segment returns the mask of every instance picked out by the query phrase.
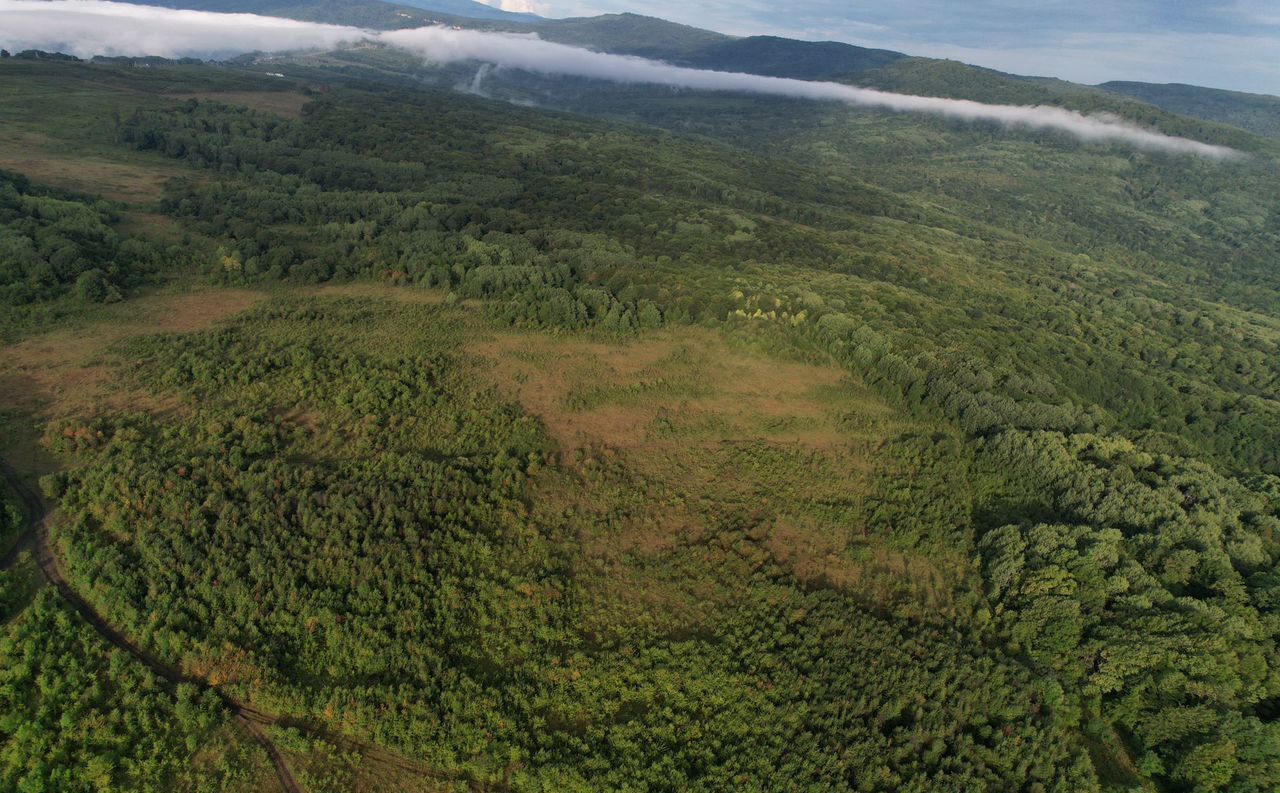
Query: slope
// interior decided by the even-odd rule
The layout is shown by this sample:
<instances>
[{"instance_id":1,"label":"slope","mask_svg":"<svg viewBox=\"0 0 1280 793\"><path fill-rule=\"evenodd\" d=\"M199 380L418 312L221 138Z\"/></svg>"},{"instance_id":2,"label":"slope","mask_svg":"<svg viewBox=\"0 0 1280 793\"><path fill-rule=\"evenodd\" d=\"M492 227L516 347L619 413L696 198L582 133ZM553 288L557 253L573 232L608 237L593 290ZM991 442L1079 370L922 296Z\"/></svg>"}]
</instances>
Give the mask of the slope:
<instances>
[{"instance_id":1,"label":"slope","mask_svg":"<svg viewBox=\"0 0 1280 793\"><path fill-rule=\"evenodd\" d=\"M492 20L527 24L542 21L536 14L505 11L475 0L406 0L400 4L428 11L438 12L459 18Z\"/></svg>"},{"instance_id":2,"label":"slope","mask_svg":"<svg viewBox=\"0 0 1280 793\"><path fill-rule=\"evenodd\" d=\"M484 26L488 24L511 25L511 22L493 22L455 16L443 12L375 0L140 0L137 4L222 13L249 13L373 29L394 29L419 27L437 23L473 26Z\"/></svg>"},{"instance_id":3,"label":"slope","mask_svg":"<svg viewBox=\"0 0 1280 793\"><path fill-rule=\"evenodd\" d=\"M1176 113L1226 123L1271 138L1280 138L1280 97L1207 88L1182 84L1160 84L1114 81L1101 84L1099 88L1114 93L1129 96Z\"/></svg>"},{"instance_id":4,"label":"slope","mask_svg":"<svg viewBox=\"0 0 1280 793\"><path fill-rule=\"evenodd\" d=\"M1191 86L1114 82L1095 87L1049 78L1024 77L952 61L914 57L894 51L861 47L840 42L810 42L770 36L735 37L634 13L606 14L593 17L549 19L500 11L470 0L423 0L397 5L380 0L270 0L264 3L241 0L140 0L146 4L211 11L257 13L372 28L393 29L441 23L473 28L536 33L547 40L603 51L662 60L689 67L815 80L844 80L863 85L907 93L1011 104L1055 104L1086 112L1115 112L1130 118L1142 116L1155 106L1175 114L1225 124L1276 139L1278 111L1276 98ZM1116 101L1121 96L1140 101Z\"/></svg>"},{"instance_id":5,"label":"slope","mask_svg":"<svg viewBox=\"0 0 1280 793\"><path fill-rule=\"evenodd\" d=\"M629 13L603 15L592 17L548 20L536 26L538 33L545 38L562 43L604 51L665 60L677 60L693 56L707 47L731 41L731 36L651 17Z\"/></svg>"}]
</instances>

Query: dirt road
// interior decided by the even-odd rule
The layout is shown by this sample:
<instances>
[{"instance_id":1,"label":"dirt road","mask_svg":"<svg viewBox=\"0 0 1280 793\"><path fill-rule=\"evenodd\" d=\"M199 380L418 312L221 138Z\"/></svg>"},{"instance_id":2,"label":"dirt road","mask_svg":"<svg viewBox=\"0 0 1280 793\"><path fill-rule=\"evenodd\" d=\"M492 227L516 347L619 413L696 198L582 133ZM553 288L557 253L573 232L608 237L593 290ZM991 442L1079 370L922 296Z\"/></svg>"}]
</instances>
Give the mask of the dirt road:
<instances>
[{"instance_id":1,"label":"dirt road","mask_svg":"<svg viewBox=\"0 0 1280 793\"><path fill-rule=\"evenodd\" d=\"M7 462L0 461L0 473L22 500L29 522L12 549L0 561L0 568L9 568L23 550L33 550L39 569L59 594L105 641L129 654L172 687L187 682L202 689L210 688L206 683L189 677L135 644L127 637L111 626L67 583L50 543L45 519L47 514L43 499L26 485ZM280 719L241 704L217 689L213 689L233 715L262 746L272 760L282 789L288 793L306 793L294 778L278 748L262 727L280 723Z\"/></svg>"}]
</instances>

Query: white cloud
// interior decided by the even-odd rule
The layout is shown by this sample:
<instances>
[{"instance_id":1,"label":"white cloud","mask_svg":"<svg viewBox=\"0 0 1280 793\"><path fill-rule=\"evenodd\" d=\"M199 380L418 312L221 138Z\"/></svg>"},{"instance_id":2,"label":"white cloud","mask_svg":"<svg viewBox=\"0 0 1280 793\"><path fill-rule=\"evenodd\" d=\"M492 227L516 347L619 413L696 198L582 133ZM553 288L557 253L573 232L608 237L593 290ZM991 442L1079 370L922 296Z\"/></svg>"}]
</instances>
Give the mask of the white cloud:
<instances>
[{"instance_id":1,"label":"white cloud","mask_svg":"<svg viewBox=\"0 0 1280 793\"><path fill-rule=\"evenodd\" d=\"M366 34L358 29L249 14L222 14L157 8L93 0L5 0L0 3L0 45L15 52L26 48L62 51L82 57L97 55L217 56L255 51L281 51L320 47L331 48L343 42L361 38Z\"/></svg>"},{"instance_id":2,"label":"white cloud","mask_svg":"<svg viewBox=\"0 0 1280 793\"><path fill-rule=\"evenodd\" d=\"M215 53L330 47L347 40L372 39L416 53L431 62L479 61L543 74L572 76L624 83L654 84L694 90L742 92L846 103L974 121L996 122L1012 128L1060 130L1088 142L1122 142L1135 147L1215 158L1234 156L1233 150L1163 134L1106 117L1091 117L1060 108L993 105L971 101L904 95L838 84L684 68L646 59L602 53L539 40L535 36L448 29L443 26L381 32L242 14L232 15L154 8L94 0L0 0L0 47L58 49L84 56L102 54L182 56Z\"/></svg>"}]
</instances>

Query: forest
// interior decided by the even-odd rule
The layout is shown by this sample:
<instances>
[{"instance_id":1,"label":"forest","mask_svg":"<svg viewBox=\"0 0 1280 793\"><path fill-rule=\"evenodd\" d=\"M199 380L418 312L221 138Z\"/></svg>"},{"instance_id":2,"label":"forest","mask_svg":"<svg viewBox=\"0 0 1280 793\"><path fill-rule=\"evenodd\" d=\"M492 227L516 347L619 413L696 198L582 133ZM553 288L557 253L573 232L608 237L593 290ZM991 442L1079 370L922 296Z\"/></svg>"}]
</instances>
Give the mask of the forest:
<instances>
[{"instance_id":1,"label":"forest","mask_svg":"<svg viewBox=\"0 0 1280 793\"><path fill-rule=\"evenodd\" d=\"M108 303L122 300L122 291L146 282L160 268L164 249L140 238L122 239L113 227L115 219L109 205L60 191L37 187L21 174L0 170L0 305L5 306L5 317L0 322L0 334L8 335L48 317L50 305L59 297L66 303Z\"/></svg>"},{"instance_id":2,"label":"forest","mask_svg":"<svg viewBox=\"0 0 1280 793\"><path fill-rule=\"evenodd\" d=\"M130 331L86 359L104 373L104 398L21 417L38 426L50 545L70 584L109 625L203 686L170 686L96 634L50 592L7 570L0 726L6 784L22 790L252 789L271 768L263 750L238 733L225 702L246 702L296 722L272 733L307 789L419 789L372 775L380 754L342 754L334 735L421 766L438 789L1268 791L1280 776L1280 402L1280 293L1274 145L1238 130L1210 130L1257 152L1246 162L1209 162L919 118L832 108L582 86L573 98L605 118L358 79L298 83L306 102L292 115L215 95L138 101L122 90L109 130L121 155L178 168L145 210L165 220L168 235L137 233L130 207L4 173L0 179L1 279L14 360L56 326L93 329L103 315L78 308L184 290L257 295L250 306L206 326ZM145 88L164 78L113 64L42 64L50 72ZM5 405L6 444L20 443L16 405ZM26 520L12 497L4 529L13 537ZM0 371L0 382L27 383L33 365ZM205 78L190 64L171 67L185 86Z\"/></svg>"}]
</instances>

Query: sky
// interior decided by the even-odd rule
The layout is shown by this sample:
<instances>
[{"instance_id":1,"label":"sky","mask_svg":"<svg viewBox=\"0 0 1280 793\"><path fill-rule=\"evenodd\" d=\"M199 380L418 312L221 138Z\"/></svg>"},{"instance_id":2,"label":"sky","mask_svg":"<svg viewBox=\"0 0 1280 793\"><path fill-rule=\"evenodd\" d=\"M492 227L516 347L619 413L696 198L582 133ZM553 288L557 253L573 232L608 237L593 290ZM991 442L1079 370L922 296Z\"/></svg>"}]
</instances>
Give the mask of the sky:
<instances>
[{"instance_id":1,"label":"sky","mask_svg":"<svg viewBox=\"0 0 1280 793\"><path fill-rule=\"evenodd\" d=\"M991 0L695 0L484 0L491 5L559 17L630 11L738 35L766 34L813 40L836 40L925 56L950 58L1016 73L1057 77L1090 84L1112 80L1177 82L1280 95L1280 0Z\"/></svg>"}]
</instances>

